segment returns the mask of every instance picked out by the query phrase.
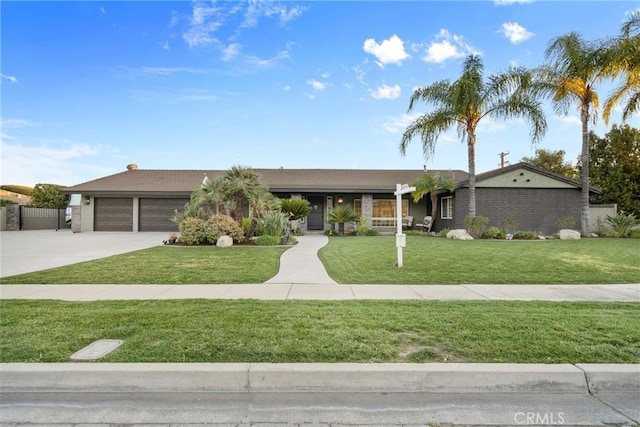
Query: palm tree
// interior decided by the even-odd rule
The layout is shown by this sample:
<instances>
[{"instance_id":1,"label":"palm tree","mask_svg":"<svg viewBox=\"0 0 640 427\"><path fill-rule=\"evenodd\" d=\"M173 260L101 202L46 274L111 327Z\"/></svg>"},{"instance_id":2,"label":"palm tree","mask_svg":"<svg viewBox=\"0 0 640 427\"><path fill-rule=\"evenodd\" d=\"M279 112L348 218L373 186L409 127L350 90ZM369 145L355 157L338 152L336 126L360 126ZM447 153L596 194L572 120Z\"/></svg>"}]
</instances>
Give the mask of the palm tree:
<instances>
[{"instance_id":1,"label":"palm tree","mask_svg":"<svg viewBox=\"0 0 640 427\"><path fill-rule=\"evenodd\" d=\"M228 183L220 176L212 180L205 175L205 177L200 186L191 194L191 203L196 206L206 205L212 213L219 214L222 209L224 209L227 216L232 206L229 205L229 197L230 189Z\"/></svg>"},{"instance_id":2,"label":"palm tree","mask_svg":"<svg viewBox=\"0 0 640 427\"><path fill-rule=\"evenodd\" d=\"M251 192L247 197L251 210L250 214L251 222L247 237L252 237L255 233L257 225L257 220L264 212L272 210L278 210L280 202L278 198L264 188Z\"/></svg>"},{"instance_id":3,"label":"palm tree","mask_svg":"<svg viewBox=\"0 0 640 427\"><path fill-rule=\"evenodd\" d=\"M626 99L626 104L623 108L622 120L626 121L635 113L640 112L640 11L635 11L623 26L620 37L614 38L606 44L606 56L604 70L606 74L615 79L619 76L623 78L622 82L607 99L603 108L603 120L608 124L611 112L617 104Z\"/></svg>"},{"instance_id":4,"label":"palm tree","mask_svg":"<svg viewBox=\"0 0 640 427\"><path fill-rule=\"evenodd\" d=\"M431 204L431 216L432 220L428 227L428 232L430 232L437 213L437 191L443 189L450 191L453 191L455 184L450 178L444 178L439 175L432 176L428 174L424 174L410 185L417 187L416 189L412 194L414 202L418 202L428 193L430 194Z\"/></svg>"},{"instance_id":5,"label":"palm tree","mask_svg":"<svg viewBox=\"0 0 640 427\"><path fill-rule=\"evenodd\" d=\"M550 43L545 53L546 58L552 63L543 66L540 70L542 91L551 97L556 113L567 114L570 105L578 105L582 126L581 175L582 190L581 195L581 233L584 237L589 235L589 153L588 146L589 122L597 119L599 99L594 85L604 78L603 70L604 52L597 44L583 40L578 33L573 32L566 35L555 38Z\"/></svg>"},{"instance_id":6,"label":"palm tree","mask_svg":"<svg viewBox=\"0 0 640 427\"><path fill-rule=\"evenodd\" d=\"M329 213L328 218L329 223L333 224L338 223L339 229L339 234L342 235L344 234L344 224L350 222L355 222L360 218L355 214L350 205L345 206L341 206L334 209Z\"/></svg>"},{"instance_id":7,"label":"palm tree","mask_svg":"<svg viewBox=\"0 0 640 427\"><path fill-rule=\"evenodd\" d=\"M234 219L241 225L243 216L243 202L253 193L264 190L264 186L260 182L260 178L258 174L249 167L237 166L233 166L222 178L227 185L230 192L230 198L234 201L235 207L233 214Z\"/></svg>"},{"instance_id":8,"label":"palm tree","mask_svg":"<svg viewBox=\"0 0 640 427\"><path fill-rule=\"evenodd\" d=\"M438 81L426 87L416 89L411 96L408 112L413 109L417 101L423 101L435 105L435 110L417 118L405 130L400 145L400 151L403 156L410 142L418 135L422 141L423 153L426 160L433 155L439 135L453 126L457 127L459 137L466 140L468 151L469 185L469 215L476 216L475 181L475 152L477 127L481 120L488 117L495 120L522 117L530 123L532 143L536 143L545 134L547 126L540 102L534 97L535 93L528 90L531 80L532 74L522 68L512 68L504 72L489 77L485 82L483 78L483 62L479 56L471 55L464 60L462 76L452 84L447 80Z\"/></svg>"}]
</instances>

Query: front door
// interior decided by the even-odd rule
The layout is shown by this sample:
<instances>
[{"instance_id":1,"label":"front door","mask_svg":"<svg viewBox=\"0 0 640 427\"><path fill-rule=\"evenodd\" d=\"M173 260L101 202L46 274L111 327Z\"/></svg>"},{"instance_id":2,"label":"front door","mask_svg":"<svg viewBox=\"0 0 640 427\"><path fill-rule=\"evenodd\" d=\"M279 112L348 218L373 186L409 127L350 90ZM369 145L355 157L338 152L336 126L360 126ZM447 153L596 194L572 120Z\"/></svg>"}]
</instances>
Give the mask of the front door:
<instances>
[{"instance_id":1,"label":"front door","mask_svg":"<svg viewBox=\"0 0 640 427\"><path fill-rule=\"evenodd\" d=\"M324 230L324 196L311 196L307 198L311 205L311 209L308 217L307 230Z\"/></svg>"}]
</instances>

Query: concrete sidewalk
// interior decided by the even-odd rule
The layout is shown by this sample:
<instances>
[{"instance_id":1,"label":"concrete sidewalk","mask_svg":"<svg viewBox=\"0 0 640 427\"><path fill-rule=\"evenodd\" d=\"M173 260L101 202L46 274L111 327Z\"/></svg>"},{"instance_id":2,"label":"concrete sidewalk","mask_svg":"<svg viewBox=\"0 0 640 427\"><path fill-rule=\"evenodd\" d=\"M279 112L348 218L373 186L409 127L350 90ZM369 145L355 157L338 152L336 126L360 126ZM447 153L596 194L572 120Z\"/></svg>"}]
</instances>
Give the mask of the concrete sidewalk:
<instances>
[{"instance_id":1,"label":"concrete sidewalk","mask_svg":"<svg viewBox=\"0 0 640 427\"><path fill-rule=\"evenodd\" d=\"M328 243L328 237L323 235L297 236L298 244L284 252L280 259L280 267L278 273L272 278L264 283L271 284L336 284L336 282L328 275L324 266L317 256L318 251Z\"/></svg>"},{"instance_id":2,"label":"concrete sidewalk","mask_svg":"<svg viewBox=\"0 0 640 427\"><path fill-rule=\"evenodd\" d=\"M315 300L462 300L577 301L640 302L640 284L608 285L353 285L279 284L230 285L0 285L0 299L50 299L72 301L135 300L204 299Z\"/></svg>"}]
</instances>

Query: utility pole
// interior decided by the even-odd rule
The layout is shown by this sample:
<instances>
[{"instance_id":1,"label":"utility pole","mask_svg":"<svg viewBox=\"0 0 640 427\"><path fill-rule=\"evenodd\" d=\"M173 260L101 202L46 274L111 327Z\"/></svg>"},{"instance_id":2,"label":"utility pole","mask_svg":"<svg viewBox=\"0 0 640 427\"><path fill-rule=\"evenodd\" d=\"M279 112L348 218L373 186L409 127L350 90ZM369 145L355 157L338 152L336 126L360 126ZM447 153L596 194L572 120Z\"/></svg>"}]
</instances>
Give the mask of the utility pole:
<instances>
[{"instance_id":1,"label":"utility pole","mask_svg":"<svg viewBox=\"0 0 640 427\"><path fill-rule=\"evenodd\" d=\"M499 154L500 158L500 166L502 169L505 165L505 157L510 154L508 153L510 152L502 152ZM506 162L507 164L508 162L508 161Z\"/></svg>"}]
</instances>

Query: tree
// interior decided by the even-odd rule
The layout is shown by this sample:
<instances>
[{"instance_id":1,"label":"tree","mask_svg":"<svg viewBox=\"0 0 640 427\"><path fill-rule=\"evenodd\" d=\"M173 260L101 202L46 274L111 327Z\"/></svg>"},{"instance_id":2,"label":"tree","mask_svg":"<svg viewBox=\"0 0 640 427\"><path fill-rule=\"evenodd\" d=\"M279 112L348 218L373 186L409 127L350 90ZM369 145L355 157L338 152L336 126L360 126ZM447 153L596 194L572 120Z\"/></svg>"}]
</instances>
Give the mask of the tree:
<instances>
[{"instance_id":1,"label":"tree","mask_svg":"<svg viewBox=\"0 0 640 427\"><path fill-rule=\"evenodd\" d=\"M592 184L602 189L602 193L593 200L598 203L616 203L621 211L640 217L640 130L627 125L621 126L614 125L610 131L602 139L592 131L589 136L589 143L591 180Z\"/></svg>"},{"instance_id":2,"label":"tree","mask_svg":"<svg viewBox=\"0 0 640 427\"><path fill-rule=\"evenodd\" d=\"M34 188L31 195L31 206L41 208L49 208L62 209L66 208L69 202L69 195L64 195L59 191L64 187L60 185L38 183Z\"/></svg>"},{"instance_id":3,"label":"tree","mask_svg":"<svg viewBox=\"0 0 640 427\"><path fill-rule=\"evenodd\" d=\"M556 111L561 114L567 114L570 106L577 105L582 123L581 178L582 191L581 196L581 235L590 236L589 215L589 154L588 145L589 121L596 121L599 104L599 98L594 86L604 78L603 70L604 52L597 44L583 40L578 33L573 32L566 35L555 38L550 43L545 53L546 59L551 62L541 67L540 72L542 93L550 97Z\"/></svg>"},{"instance_id":4,"label":"tree","mask_svg":"<svg viewBox=\"0 0 640 427\"><path fill-rule=\"evenodd\" d=\"M226 184L229 197L228 200L234 202L235 208L232 213L235 220L241 225L243 216L243 202L253 193L265 190L264 186L260 182L259 176L251 167L234 166L226 172L222 179Z\"/></svg>"},{"instance_id":5,"label":"tree","mask_svg":"<svg viewBox=\"0 0 640 427\"><path fill-rule=\"evenodd\" d=\"M359 218L354 212L350 206L346 205L347 206L340 206L334 209L329 213L328 218L329 223L333 224L338 223L339 227L339 234L342 235L344 234L344 224L350 222L356 222Z\"/></svg>"},{"instance_id":6,"label":"tree","mask_svg":"<svg viewBox=\"0 0 640 427\"><path fill-rule=\"evenodd\" d=\"M604 69L605 73L614 79L621 75L623 81L606 100L603 109L603 120L608 123L613 108L622 101L626 99L626 103L623 107L622 116L623 121L627 121L634 113L640 112L640 11L635 11L625 23L622 28L621 35L608 41L605 45L605 64Z\"/></svg>"},{"instance_id":7,"label":"tree","mask_svg":"<svg viewBox=\"0 0 640 427\"><path fill-rule=\"evenodd\" d=\"M222 176L216 178L212 180L205 175L201 185L191 194L191 203L196 206L206 205L212 213L220 214L223 209L228 216L232 207L228 204L235 201L229 199L230 189L228 183L224 180Z\"/></svg>"},{"instance_id":8,"label":"tree","mask_svg":"<svg viewBox=\"0 0 640 427\"><path fill-rule=\"evenodd\" d=\"M454 182L449 178L444 178L439 175L432 176L428 174L424 174L410 185L417 187L416 190L411 194L415 203L419 202L426 194L430 194L431 204L431 214L432 220L428 227L428 232L431 232L432 225L435 220L437 213L437 191L444 189L449 191L453 191L455 186Z\"/></svg>"},{"instance_id":9,"label":"tree","mask_svg":"<svg viewBox=\"0 0 640 427\"><path fill-rule=\"evenodd\" d=\"M452 83L447 80L438 81L426 87L416 89L411 96L408 112L412 111L418 100L435 105L435 110L417 118L405 129L400 145L400 153L405 156L407 146L418 135L422 141L423 153L426 160L433 155L439 135L455 125L460 139L466 139L468 151L469 185L469 215L475 216L476 209L475 188L475 151L477 126L483 118L498 120L522 117L531 125L531 142L536 143L546 132L547 126L540 102L534 97L535 93L528 90L531 82L531 73L522 68L512 68L504 72L491 76L485 81L483 77L483 62L479 56L471 55L464 60L462 74L459 79Z\"/></svg>"},{"instance_id":10,"label":"tree","mask_svg":"<svg viewBox=\"0 0 640 427\"><path fill-rule=\"evenodd\" d=\"M557 151L542 149L536 149L534 157L523 157L522 161L552 172L557 173L572 179L577 178L577 169L570 163L565 163L564 158L565 154L565 150L557 150Z\"/></svg>"}]
</instances>

